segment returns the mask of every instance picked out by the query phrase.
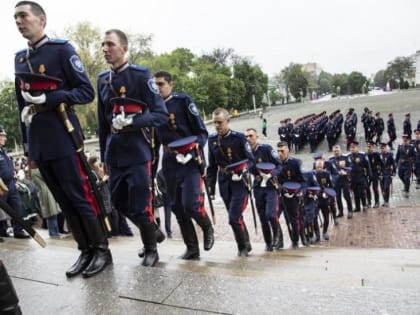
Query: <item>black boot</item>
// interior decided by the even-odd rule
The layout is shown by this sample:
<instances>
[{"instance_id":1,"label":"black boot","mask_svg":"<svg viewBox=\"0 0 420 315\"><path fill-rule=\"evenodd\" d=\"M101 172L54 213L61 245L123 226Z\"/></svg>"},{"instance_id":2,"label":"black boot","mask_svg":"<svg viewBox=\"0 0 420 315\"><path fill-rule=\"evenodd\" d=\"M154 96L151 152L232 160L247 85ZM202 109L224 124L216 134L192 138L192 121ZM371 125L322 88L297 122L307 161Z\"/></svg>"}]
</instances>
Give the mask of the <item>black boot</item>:
<instances>
[{"instance_id":1,"label":"black boot","mask_svg":"<svg viewBox=\"0 0 420 315\"><path fill-rule=\"evenodd\" d=\"M269 223L268 222L264 224L261 224L261 227L265 243L266 243L266 246L265 251L273 251L273 239Z\"/></svg>"},{"instance_id":2,"label":"black boot","mask_svg":"<svg viewBox=\"0 0 420 315\"><path fill-rule=\"evenodd\" d=\"M151 223L149 224L140 224L140 230L141 236L144 246L144 258L142 262L142 266L148 266L153 267L158 262L159 258L157 250L157 245L155 229L155 223Z\"/></svg>"},{"instance_id":3,"label":"black boot","mask_svg":"<svg viewBox=\"0 0 420 315\"><path fill-rule=\"evenodd\" d=\"M82 217L82 223L88 237L89 247L92 249L93 257L90 263L82 273L83 277L87 278L95 275L105 269L108 265L112 263L112 256L110 251L108 247L108 242L106 234L99 220L99 218L95 217Z\"/></svg>"},{"instance_id":4,"label":"black boot","mask_svg":"<svg viewBox=\"0 0 420 315\"><path fill-rule=\"evenodd\" d=\"M299 232L302 245L305 246L309 246L309 244L306 238L305 232L305 228L303 227L301 227Z\"/></svg>"},{"instance_id":5,"label":"black boot","mask_svg":"<svg viewBox=\"0 0 420 315\"><path fill-rule=\"evenodd\" d=\"M312 224L310 224L309 226L308 224L307 231L307 240L309 244L314 244L314 230Z\"/></svg>"},{"instance_id":6,"label":"black boot","mask_svg":"<svg viewBox=\"0 0 420 315\"><path fill-rule=\"evenodd\" d=\"M242 257L246 257L250 255L248 254L249 252L246 243L245 231L244 231L239 227L233 227L232 225L232 229L234 233L235 239L237 243L238 251L238 256Z\"/></svg>"},{"instance_id":7,"label":"black boot","mask_svg":"<svg viewBox=\"0 0 420 315\"><path fill-rule=\"evenodd\" d=\"M155 235L157 243L162 243L165 239L166 238L164 233L161 230L158 224L156 223L154 223L155 231Z\"/></svg>"},{"instance_id":8,"label":"black boot","mask_svg":"<svg viewBox=\"0 0 420 315\"><path fill-rule=\"evenodd\" d=\"M190 219L180 222L179 223L182 236L185 244L187 248L185 252L181 257L182 259L189 260L199 259L200 255L198 241L195 229L193 223L191 219Z\"/></svg>"},{"instance_id":9,"label":"black boot","mask_svg":"<svg viewBox=\"0 0 420 315\"><path fill-rule=\"evenodd\" d=\"M93 252L89 246L86 233L85 233L81 223L81 219L77 216L68 216L66 219L68 225L72 231L73 236L78 245L78 249L82 252L81 253L77 260L70 269L66 271L66 277L73 277L83 272L83 271L90 263L93 257Z\"/></svg>"},{"instance_id":10,"label":"black boot","mask_svg":"<svg viewBox=\"0 0 420 315\"><path fill-rule=\"evenodd\" d=\"M196 218L195 219L198 225L202 228L203 232L203 244L204 248L206 251L210 250L213 246L215 241L214 236L214 230L212 226L211 222L207 214L204 217L200 216Z\"/></svg>"},{"instance_id":11,"label":"black boot","mask_svg":"<svg viewBox=\"0 0 420 315\"><path fill-rule=\"evenodd\" d=\"M244 228L245 244L246 248L248 252L251 252L252 251L252 247L250 241L249 234L247 228L247 227L244 222L243 225L244 223Z\"/></svg>"},{"instance_id":12,"label":"black boot","mask_svg":"<svg viewBox=\"0 0 420 315\"><path fill-rule=\"evenodd\" d=\"M273 246L275 250L278 250L284 247L283 239L283 235L281 227L279 222L278 221L276 222L271 222L271 224L273 232Z\"/></svg>"},{"instance_id":13,"label":"black boot","mask_svg":"<svg viewBox=\"0 0 420 315\"><path fill-rule=\"evenodd\" d=\"M153 222L155 229L155 235L157 243L162 243L165 239L166 238L164 233L161 230L158 224L155 222L154 224ZM141 258L145 257L144 256L144 250L145 252L144 246L143 248L139 250L138 255ZM137 223L136 225L140 230L140 227Z\"/></svg>"},{"instance_id":14,"label":"black boot","mask_svg":"<svg viewBox=\"0 0 420 315\"><path fill-rule=\"evenodd\" d=\"M0 259L0 314L20 315L22 314L21 310L19 306L19 300L18 298L12 282L2 261Z\"/></svg>"},{"instance_id":15,"label":"black boot","mask_svg":"<svg viewBox=\"0 0 420 315\"><path fill-rule=\"evenodd\" d=\"M314 239L314 243L320 242L320 230L318 220L315 220L314 227L314 232L315 236Z\"/></svg>"}]
</instances>

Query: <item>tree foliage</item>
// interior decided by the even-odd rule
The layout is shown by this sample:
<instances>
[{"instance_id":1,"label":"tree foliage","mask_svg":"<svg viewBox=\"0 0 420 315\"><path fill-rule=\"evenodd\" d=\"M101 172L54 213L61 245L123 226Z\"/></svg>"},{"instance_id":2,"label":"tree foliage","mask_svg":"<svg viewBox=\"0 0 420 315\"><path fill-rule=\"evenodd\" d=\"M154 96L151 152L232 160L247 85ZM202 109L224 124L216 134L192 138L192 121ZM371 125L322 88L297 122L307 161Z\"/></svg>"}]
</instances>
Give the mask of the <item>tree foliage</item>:
<instances>
[{"instance_id":1,"label":"tree foliage","mask_svg":"<svg viewBox=\"0 0 420 315\"><path fill-rule=\"evenodd\" d=\"M367 79L362 73L355 71L353 71L348 77L347 83L348 87L348 94L352 94L365 93L367 92L368 83L367 85Z\"/></svg>"},{"instance_id":2,"label":"tree foliage","mask_svg":"<svg viewBox=\"0 0 420 315\"><path fill-rule=\"evenodd\" d=\"M413 60L409 57L398 57L393 60L394 61L389 62L387 67L385 71L385 76L389 79L393 79L403 83L404 82L404 78L408 77L412 69L413 65Z\"/></svg>"},{"instance_id":3,"label":"tree foliage","mask_svg":"<svg viewBox=\"0 0 420 315\"><path fill-rule=\"evenodd\" d=\"M308 80L306 76L302 70L302 64L297 64L291 63L286 67L281 72L283 80L287 85L290 91L294 98L299 99L301 98L301 96L305 97L308 86Z\"/></svg>"},{"instance_id":4,"label":"tree foliage","mask_svg":"<svg viewBox=\"0 0 420 315\"><path fill-rule=\"evenodd\" d=\"M15 89L14 82L10 81L5 81L0 84L0 123L6 131L8 140L6 143L6 147L9 151L15 148L15 143L20 146L22 142L20 127L20 119L18 115L18 107L16 99Z\"/></svg>"},{"instance_id":5,"label":"tree foliage","mask_svg":"<svg viewBox=\"0 0 420 315\"><path fill-rule=\"evenodd\" d=\"M385 70L381 69L383 70L379 70L375 75L374 80L374 85L377 87L382 87L382 88L386 86L387 80L386 73L385 75Z\"/></svg>"}]
</instances>

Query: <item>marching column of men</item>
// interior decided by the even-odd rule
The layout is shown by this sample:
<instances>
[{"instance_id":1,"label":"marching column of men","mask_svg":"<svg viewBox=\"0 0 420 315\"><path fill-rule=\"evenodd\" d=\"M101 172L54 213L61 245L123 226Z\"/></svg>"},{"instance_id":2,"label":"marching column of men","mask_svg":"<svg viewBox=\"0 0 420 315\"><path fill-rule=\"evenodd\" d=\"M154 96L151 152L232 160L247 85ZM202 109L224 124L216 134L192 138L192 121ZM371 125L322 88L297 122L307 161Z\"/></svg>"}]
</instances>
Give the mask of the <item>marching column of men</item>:
<instances>
[{"instance_id":1,"label":"marching column of men","mask_svg":"<svg viewBox=\"0 0 420 315\"><path fill-rule=\"evenodd\" d=\"M280 162L276 153L270 145L258 143L258 133L254 128L249 128L245 131L245 135L254 155L257 164L253 171L255 178L253 188L257 211L260 219L261 227L266 247L266 251L270 251L277 250L283 247L283 235L279 220L279 200L278 191L279 187L277 179L277 175L279 171L278 167Z\"/></svg>"}]
</instances>

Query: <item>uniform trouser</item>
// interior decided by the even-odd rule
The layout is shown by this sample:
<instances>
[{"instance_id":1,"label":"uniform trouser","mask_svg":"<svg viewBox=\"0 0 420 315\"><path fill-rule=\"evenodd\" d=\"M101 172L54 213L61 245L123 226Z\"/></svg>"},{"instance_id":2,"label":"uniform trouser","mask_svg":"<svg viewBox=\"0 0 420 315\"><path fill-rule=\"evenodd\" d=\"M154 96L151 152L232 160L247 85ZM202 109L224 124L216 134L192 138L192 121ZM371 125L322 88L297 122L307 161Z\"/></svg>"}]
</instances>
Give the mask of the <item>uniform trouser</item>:
<instances>
[{"instance_id":1,"label":"uniform trouser","mask_svg":"<svg viewBox=\"0 0 420 315\"><path fill-rule=\"evenodd\" d=\"M313 225L315 220L317 219L316 214L316 210L318 207L318 201L312 198L305 197L304 202L304 214L303 227L305 230L305 235L311 237L313 236Z\"/></svg>"},{"instance_id":2,"label":"uniform trouser","mask_svg":"<svg viewBox=\"0 0 420 315\"><path fill-rule=\"evenodd\" d=\"M381 178L380 183L381 189L384 201L384 202L388 203L389 201L391 185L392 185L392 179L391 175L385 175Z\"/></svg>"},{"instance_id":3,"label":"uniform trouser","mask_svg":"<svg viewBox=\"0 0 420 315\"><path fill-rule=\"evenodd\" d=\"M390 139L388 143L387 143L392 150L393 147L393 141L397 140L396 139L396 135L393 133L388 133L389 139Z\"/></svg>"},{"instance_id":4,"label":"uniform trouser","mask_svg":"<svg viewBox=\"0 0 420 315\"><path fill-rule=\"evenodd\" d=\"M351 212L353 208L352 207L352 203L350 193L349 183L346 176L346 178L339 178L335 185L334 189L335 189L336 193L337 205L340 213L344 212L343 211L343 209L342 196L343 196L346 202L348 211Z\"/></svg>"},{"instance_id":5,"label":"uniform trouser","mask_svg":"<svg viewBox=\"0 0 420 315\"><path fill-rule=\"evenodd\" d=\"M171 206L165 203L164 204L165 223L165 230L168 235L170 235L172 234L171 221L171 215L172 209L171 211Z\"/></svg>"},{"instance_id":6,"label":"uniform trouser","mask_svg":"<svg viewBox=\"0 0 420 315\"><path fill-rule=\"evenodd\" d=\"M229 176L219 176L219 188L220 194L225 205L227 209L229 217L229 223L234 231L240 230L240 231L244 232L246 227L243 218L243 213L247 207L248 201L248 193L245 185L243 181L232 181Z\"/></svg>"},{"instance_id":7,"label":"uniform trouser","mask_svg":"<svg viewBox=\"0 0 420 315\"><path fill-rule=\"evenodd\" d=\"M327 139L329 150L330 152L332 149L332 148L334 145L336 141L335 137L333 135L329 136L327 134Z\"/></svg>"},{"instance_id":8,"label":"uniform trouser","mask_svg":"<svg viewBox=\"0 0 420 315\"><path fill-rule=\"evenodd\" d=\"M8 189L8 193L5 195L1 197L1 199L13 208L18 216L21 218L24 216L23 211L22 202L19 193L16 188L15 183L15 181L12 181L7 185ZM14 233L17 233L22 232L22 226L18 225L13 219L12 222Z\"/></svg>"},{"instance_id":9,"label":"uniform trouser","mask_svg":"<svg viewBox=\"0 0 420 315\"><path fill-rule=\"evenodd\" d=\"M202 178L197 165L190 162L191 165L183 166L177 166L184 168L180 171L174 171L174 169L170 169L164 168L164 174L167 184L167 189L171 202L172 210L178 218L184 216L195 219L197 221L207 216L204 205L204 197L203 188L204 182Z\"/></svg>"},{"instance_id":10,"label":"uniform trouser","mask_svg":"<svg viewBox=\"0 0 420 315\"><path fill-rule=\"evenodd\" d=\"M360 210L360 204L362 204L364 208L366 205L366 188L367 184L366 179L365 177L360 175L361 176L357 180L353 179L351 181L351 190L352 188L354 194L355 208L356 210Z\"/></svg>"},{"instance_id":11,"label":"uniform trouser","mask_svg":"<svg viewBox=\"0 0 420 315\"><path fill-rule=\"evenodd\" d=\"M98 209L93 195L90 190L85 171L82 166L79 157L75 154L61 159L46 161L37 161L40 172L52 194L66 216L92 217L98 215Z\"/></svg>"},{"instance_id":12,"label":"uniform trouser","mask_svg":"<svg viewBox=\"0 0 420 315\"><path fill-rule=\"evenodd\" d=\"M329 225L329 221L330 205L331 201L329 197L325 198L324 198L321 196L320 195L318 204L322 214L323 218L323 233L326 233L328 229Z\"/></svg>"},{"instance_id":13,"label":"uniform trouser","mask_svg":"<svg viewBox=\"0 0 420 315\"><path fill-rule=\"evenodd\" d=\"M309 141L310 148L311 152L314 152L316 148L318 143L317 144L317 139L310 138Z\"/></svg>"},{"instance_id":14,"label":"uniform trouser","mask_svg":"<svg viewBox=\"0 0 420 315\"><path fill-rule=\"evenodd\" d=\"M115 167L111 165L110 170L110 176L111 198L116 209L123 212L130 220L138 226L141 224L151 224L154 220L154 216L151 205L152 199L152 194L150 189L151 163L152 162L148 161L147 162L125 167Z\"/></svg>"},{"instance_id":15,"label":"uniform trouser","mask_svg":"<svg viewBox=\"0 0 420 315\"><path fill-rule=\"evenodd\" d=\"M286 220L286 224L291 227L291 239L293 244L297 244L299 240L300 224L301 219L300 216L301 215L299 209L299 200L297 196L294 196L290 198L284 196L282 197L285 208L284 211L285 218Z\"/></svg>"},{"instance_id":16,"label":"uniform trouser","mask_svg":"<svg viewBox=\"0 0 420 315\"><path fill-rule=\"evenodd\" d=\"M375 204L378 204L379 202L379 177L377 174L373 174L370 181L367 186L367 190L366 191L368 204L371 204L372 198L371 190L370 188L372 187L374 198Z\"/></svg>"},{"instance_id":17,"label":"uniform trouser","mask_svg":"<svg viewBox=\"0 0 420 315\"><path fill-rule=\"evenodd\" d=\"M269 223L274 224L278 222L279 216L278 211L279 213L279 208L278 193L274 188L270 187L264 188L258 186L254 188L254 197L256 202L256 206L258 213L260 219L261 225L268 225Z\"/></svg>"},{"instance_id":18,"label":"uniform trouser","mask_svg":"<svg viewBox=\"0 0 420 315\"><path fill-rule=\"evenodd\" d=\"M420 184L420 161L418 162L416 162L415 165L415 170L416 182L419 186ZM419 154L418 152L417 154Z\"/></svg>"},{"instance_id":19,"label":"uniform trouser","mask_svg":"<svg viewBox=\"0 0 420 315\"><path fill-rule=\"evenodd\" d=\"M381 142L381 138L383 133L383 131L377 131L376 134L376 144L379 144Z\"/></svg>"},{"instance_id":20,"label":"uniform trouser","mask_svg":"<svg viewBox=\"0 0 420 315\"><path fill-rule=\"evenodd\" d=\"M409 192L410 186L411 169L411 165L399 165L398 168L398 175L404 185L404 190L405 192Z\"/></svg>"},{"instance_id":21,"label":"uniform trouser","mask_svg":"<svg viewBox=\"0 0 420 315\"><path fill-rule=\"evenodd\" d=\"M94 248L96 250L107 251L108 246L105 228L98 222L98 207L95 200L88 183L86 170L84 168L79 156L75 154L58 160L44 161L37 161L40 172L55 199L60 206L67 221L67 223L73 231L73 235L82 253L90 248Z\"/></svg>"}]
</instances>

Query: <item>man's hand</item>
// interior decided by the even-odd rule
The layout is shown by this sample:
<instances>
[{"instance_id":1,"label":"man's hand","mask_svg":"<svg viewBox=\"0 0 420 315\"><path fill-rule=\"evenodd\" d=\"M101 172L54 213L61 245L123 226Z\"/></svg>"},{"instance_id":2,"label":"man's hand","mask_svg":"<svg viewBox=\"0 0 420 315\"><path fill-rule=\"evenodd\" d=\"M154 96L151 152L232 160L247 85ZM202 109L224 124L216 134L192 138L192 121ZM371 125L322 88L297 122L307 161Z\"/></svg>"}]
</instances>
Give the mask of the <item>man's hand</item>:
<instances>
[{"instance_id":1,"label":"man's hand","mask_svg":"<svg viewBox=\"0 0 420 315\"><path fill-rule=\"evenodd\" d=\"M185 165L186 164L192 159L192 155L189 153L184 156L184 155L179 153L179 154L176 155L176 159L178 163Z\"/></svg>"},{"instance_id":2,"label":"man's hand","mask_svg":"<svg viewBox=\"0 0 420 315\"><path fill-rule=\"evenodd\" d=\"M267 174L262 172L260 172L260 176L262 177L262 181L261 182L260 187L265 187L267 186L267 182L272 176L271 174Z\"/></svg>"},{"instance_id":3,"label":"man's hand","mask_svg":"<svg viewBox=\"0 0 420 315\"><path fill-rule=\"evenodd\" d=\"M32 104L44 104L46 101L46 97L45 93L40 94L42 95L34 96L33 96L29 93L31 92L22 91L21 94L25 101Z\"/></svg>"},{"instance_id":4,"label":"man's hand","mask_svg":"<svg viewBox=\"0 0 420 315\"><path fill-rule=\"evenodd\" d=\"M133 124L133 117L125 117L125 115L123 114L118 114L112 121L113 127L118 130L120 130L125 127Z\"/></svg>"},{"instance_id":5,"label":"man's hand","mask_svg":"<svg viewBox=\"0 0 420 315\"><path fill-rule=\"evenodd\" d=\"M234 173L232 176L232 181L241 181L242 179L242 174L238 174Z\"/></svg>"},{"instance_id":6,"label":"man's hand","mask_svg":"<svg viewBox=\"0 0 420 315\"><path fill-rule=\"evenodd\" d=\"M268 181L272 176L271 174L262 173L262 171L260 174L264 181Z\"/></svg>"},{"instance_id":7,"label":"man's hand","mask_svg":"<svg viewBox=\"0 0 420 315\"><path fill-rule=\"evenodd\" d=\"M22 109L21 114L21 122L23 122L27 127L31 124L33 116L33 114L31 110L30 106L26 106Z\"/></svg>"}]
</instances>

